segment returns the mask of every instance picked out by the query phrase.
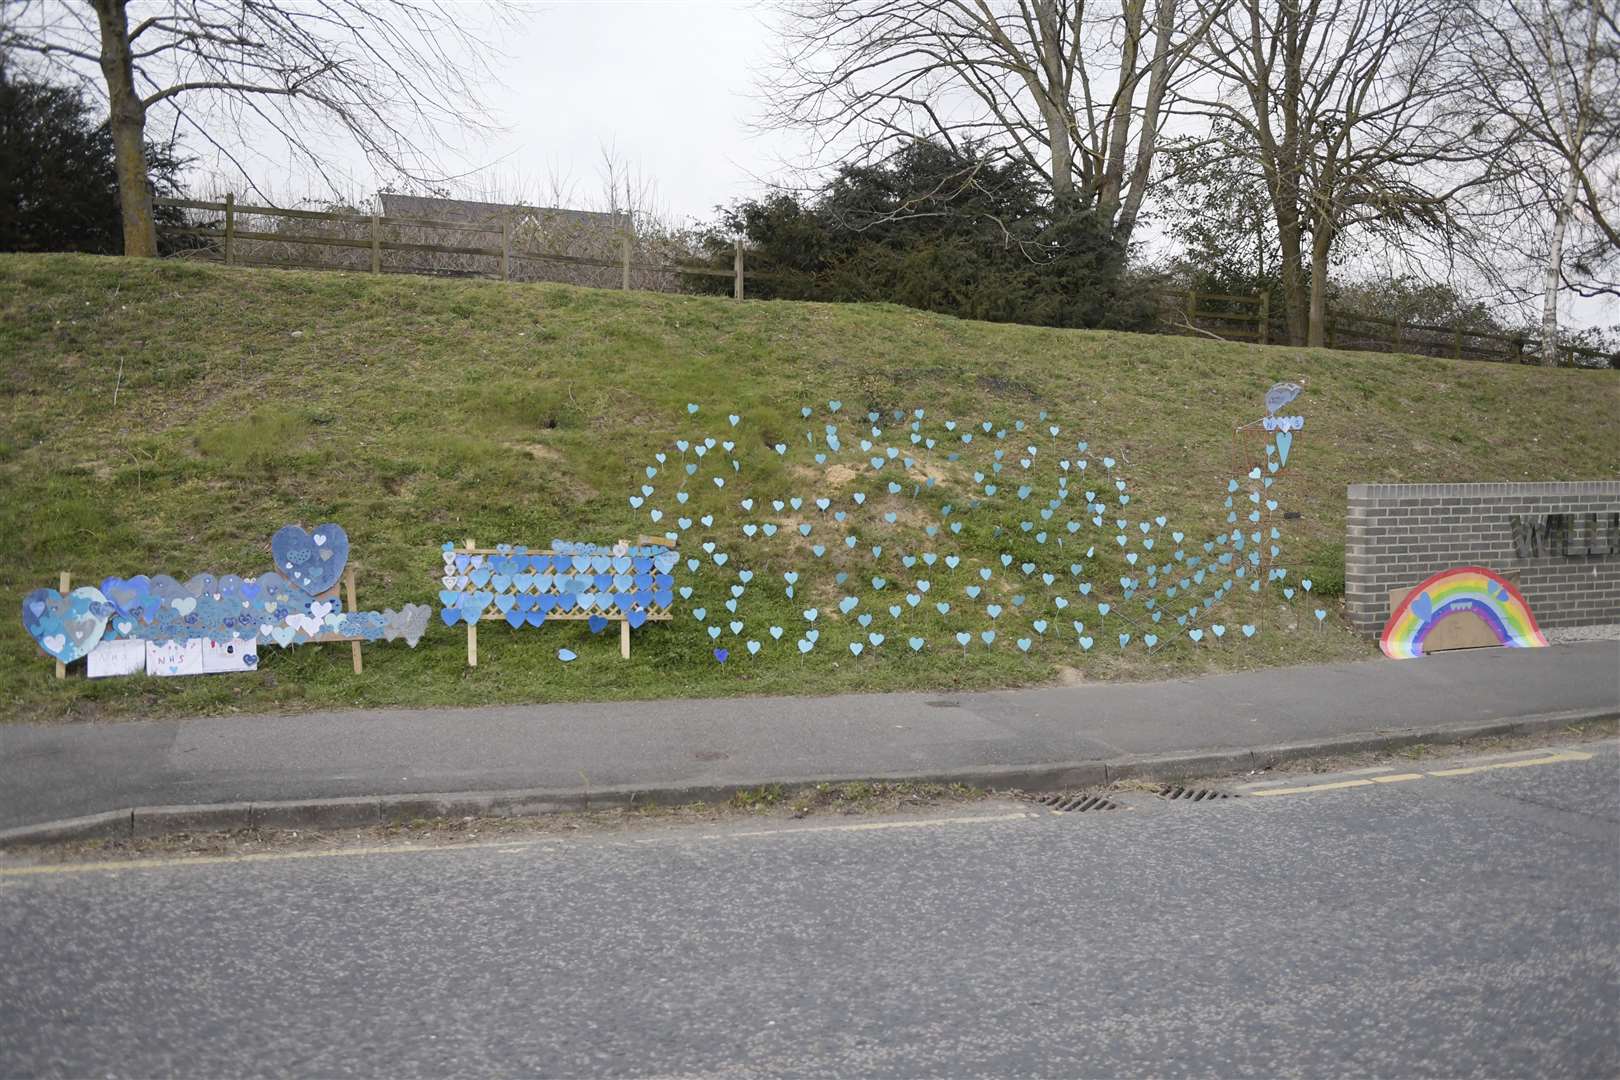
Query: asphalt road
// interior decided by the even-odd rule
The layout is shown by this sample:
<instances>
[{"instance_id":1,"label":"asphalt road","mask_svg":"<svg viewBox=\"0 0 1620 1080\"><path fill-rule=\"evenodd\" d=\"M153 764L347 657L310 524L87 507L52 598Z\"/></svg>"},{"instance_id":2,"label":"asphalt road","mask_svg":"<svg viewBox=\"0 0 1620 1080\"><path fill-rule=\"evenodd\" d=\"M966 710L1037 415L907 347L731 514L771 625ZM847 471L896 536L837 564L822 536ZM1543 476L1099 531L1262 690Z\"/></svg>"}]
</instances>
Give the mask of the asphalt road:
<instances>
[{"instance_id":1,"label":"asphalt road","mask_svg":"<svg viewBox=\"0 0 1620 1080\"><path fill-rule=\"evenodd\" d=\"M1614 743L1592 744L1593 759L1187 806L1134 795L1132 810L1055 816L1001 804L962 811L979 819L855 829L831 819L541 840L519 846L23 873L0 867L0 1073L9 1076L823 1075L1615 1076L1620 1070L1620 766Z\"/></svg>"}]
</instances>

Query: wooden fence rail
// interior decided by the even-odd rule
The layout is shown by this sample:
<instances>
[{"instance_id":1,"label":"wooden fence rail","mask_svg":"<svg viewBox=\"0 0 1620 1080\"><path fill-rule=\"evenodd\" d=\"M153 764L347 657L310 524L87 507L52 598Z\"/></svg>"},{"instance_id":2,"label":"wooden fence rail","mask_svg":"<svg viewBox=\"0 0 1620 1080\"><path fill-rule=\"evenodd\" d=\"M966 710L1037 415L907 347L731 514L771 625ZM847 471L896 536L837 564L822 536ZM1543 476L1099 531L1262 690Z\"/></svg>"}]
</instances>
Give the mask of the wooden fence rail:
<instances>
[{"instance_id":1,"label":"wooden fence rail","mask_svg":"<svg viewBox=\"0 0 1620 1080\"><path fill-rule=\"evenodd\" d=\"M165 234L218 242L221 260L230 266L241 262L239 245L247 241L370 250L370 273L385 272L380 255L383 251L481 257L498 260L500 278L510 280L512 263L525 260L622 271L622 288L629 289L631 271L734 278L734 295L741 300L744 294L744 254L739 240L731 270L701 264L674 262L649 263L633 260L634 236L626 230L620 237L620 259L610 259L512 247L510 218L482 225L414 218L281 209L238 203L228 194L222 203L157 197L154 204L221 214L223 220L217 225L166 226ZM236 219L242 214L331 222L364 228L366 236L316 235L238 229ZM382 229L389 227L413 227L451 233L502 234L501 246L444 244L382 239ZM273 260L255 259L255 265L275 265ZM327 269L347 269L328 265Z\"/></svg>"},{"instance_id":2,"label":"wooden fence rail","mask_svg":"<svg viewBox=\"0 0 1620 1080\"><path fill-rule=\"evenodd\" d=\"M535 262L619 272L620 288L631 289L633 273L731 278L735 299L745 298L745 279L772 280L780 275L746 269L743 243L736 240L731 269L682 261L652 262L635 259L635 234L628 229L619 232L617 259L537 250L514 245L512 216L476 223L327 211L287 209L237 203L233 194L218 202L165 198L153 200L158 205L221 215L219 222L163 227L166 235L183 236L199 243L190 252L206 251L229 265L243 265L356 270L359 266L271 258L241 250L244 244L271 243L368 251L370 273L466 274L479 272L438 267L384 265L383 252L494 259L494 276L510 281L516 263ZM1540 342L1526 336L1344 313L1334 313L1324 327L1327 347L1445 355L1453 358L1518 362L1539 356ZM1272 333L1269 294L1219 294L1195 290L1167 290L1161 293L1160 323L1173 332L1268 345ZM351 227L358 235L314 235L238 228L240 215L329 223ZM499 245L429 243L383 238L383 229L418 228L445 234L499 235ZM1560 347L1573 363L1576 356L1596 358L1620 369L1620 356L1578 346ZM1481 341L1495 343L1499 348L1480 348ZM1377 333L1356 328L1378 327Z\"/></svg>"},{"instance_id":3,"label":"wooden fence rail","mask_svg":"<svg viewBox=\"0 0 1620 1080\"><path fill-rule=\"evenodd\" d=\"M1526 334L1510 334L1467 328L1460 323L1438 325L1344 312L1331 313L1324 328L1326 347L1446 356L1453 358L1505 362L1537 362L1540 354L1540 340ZM1176 332L1267 344L1270 334L1269 296L1264 292L1247 295L1170 290L1161 294L1165 301L1160 310L1160 322ZM1577 356L1603 360L1610 367L1620 368L1620 356L1581 346L1563 345L1559 350L1572 364ZM1482 347L1481 343L1494 343L1494 347ZM1376 333L1364 329L1377 326Z\"/></svg>"}]
</instances>

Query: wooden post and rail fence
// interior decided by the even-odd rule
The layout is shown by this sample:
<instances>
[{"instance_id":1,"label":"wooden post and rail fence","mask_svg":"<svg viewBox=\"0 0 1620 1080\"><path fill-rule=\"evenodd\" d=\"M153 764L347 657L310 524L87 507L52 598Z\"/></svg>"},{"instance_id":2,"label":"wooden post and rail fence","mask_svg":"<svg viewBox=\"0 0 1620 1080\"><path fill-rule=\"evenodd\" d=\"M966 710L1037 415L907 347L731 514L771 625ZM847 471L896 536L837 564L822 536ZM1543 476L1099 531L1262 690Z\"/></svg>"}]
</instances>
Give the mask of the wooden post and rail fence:
<instances>
[{"instance_id":1,"label":"wooden post and rail fence","mask_svg":"<svg viewBox=\"0 0 1620 1080\"><path fill-rule=\"evenodd\" d=\"M158 198L157 205L222 215L218 223L161 227L166 235L187 237L195 245L190 252L205 252L229 265L358 270L362 265L244 256L243 245L270 243L359 250L369 253L369 273L458 273L512 280L518 263L535 262L619 272L619 288L632 289L632 272L731 278L733 298L744 299L746 278L770 280L781 275L746 269L742 239L736 239L731 269L689 261L638 262L634 235L628 228L618 233L618 259L528 249L514 244L512 216L476 223L329 211L296 210L240 204L228 193L221 202ZM1326 347L1413 353L1502 362L1531 362L1539 355L1540 343L1529 336L1470 329L1461 324L1435 325L1338 312L1326 324ZM1270 344L1272 328L1268 293L1236 294L1170 289L1161 293L1160 323L1172 332L1208 336L1222 340ZM241 215L335 224L364 235L313 235L239 228ZM493 270L486 272L386 265L385 252L490 259ZM418 242L385 238L385 231L415 228L444 234L471 233L498 239L498 246ZM1620 367L1620 357L1584 347L1564 346L1560 351L1572 361L1578 356L1605 359L1611 367Z\"/></svg>"},{"instance_id":2,"label":"wooden post and rail fence","mask_svg":"<svg viewBox=\"0 0 1620 1080\"><path fill-rule=\"evenodd\" d=\"M220 202L167 198L154 199L156 205L223 215L220 224L159 226L166 235L186 237L200 244L190 252L214 252L226 264L338 270L360 270L359 266L276 258L243 257L243 245L260 243L369 251L369 272L431 272L415 268L386 266L384 252L492 258L496 269L492 276L511 281L516 263L528 261L620 271L620 287L630 289L632 271L733 278L733 296L740 299L745 295L744 252L738 240L731 270L690 262L646 262L635 259L634 235L628 230L620 231L618 259L526 249L513 244L513 220L509 217L480 224L383 215L285 209L238 203L232 194ZM238 223L242 215L336 224L360 231L365 235L314 234L242 229ZM445 234L470 233L499 238L499 246L419 242L385 238L387 231L410 227Z\"/></svg>"},{"instance_id":3,"label":"wooden post and rail fence","mask_svg":"<svg viewBox=\"0 0 1620 1080\"><path fill-rule=\"evenodd\" d=\"M1461 323L1433 324L1334 311L1325 323L1325 348L1406 353L1498 362L1538 362L1540 351L1540 340L1525 334L1511 334L1468 328ZM1269 344L1272 327L1268 293L1238 294L1173 290L1162 293L1161 322L1179 333L1206 335L1223 339ZM1576 346L1561 346L1560 352L1572 361L1578 356L1601 358L1612 367L1620 367L1620 357L1598 350ZM1175 318L1165 318L1165 312L1175 311Z\"/></svg>"}]
</instances>

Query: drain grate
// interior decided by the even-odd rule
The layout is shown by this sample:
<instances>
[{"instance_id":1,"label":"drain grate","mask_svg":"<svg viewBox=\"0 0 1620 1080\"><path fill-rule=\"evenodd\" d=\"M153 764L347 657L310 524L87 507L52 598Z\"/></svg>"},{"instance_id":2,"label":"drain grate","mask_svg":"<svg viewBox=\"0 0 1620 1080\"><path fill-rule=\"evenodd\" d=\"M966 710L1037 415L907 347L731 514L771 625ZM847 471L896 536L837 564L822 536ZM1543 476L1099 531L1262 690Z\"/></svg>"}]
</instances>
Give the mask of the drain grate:
<instances>
[{"instance_id":1,"label":"drain grate","mask_svg":"<svg viewBox=\"0 0 1620 1080\"><path fill-rule=\"evenodd\" d=\"M1215 789L1187 787L1176 785L1163 785L1155 789L1155 794L1167 799L1189 801L1205 801L1240 797L1231 793Z\"/></svg>"},{"instance_id":2,"label":"drain grate","mask_svg":"<svg viewBox=\"0 0 1620 1080\"><path fill-rule=\"evenodd\" d=\"M1036 801L1060 813L1124 809L1123 805L1100 795L1087 794L1057 793L1040 796Z\"/></svg>"}]
</instances>

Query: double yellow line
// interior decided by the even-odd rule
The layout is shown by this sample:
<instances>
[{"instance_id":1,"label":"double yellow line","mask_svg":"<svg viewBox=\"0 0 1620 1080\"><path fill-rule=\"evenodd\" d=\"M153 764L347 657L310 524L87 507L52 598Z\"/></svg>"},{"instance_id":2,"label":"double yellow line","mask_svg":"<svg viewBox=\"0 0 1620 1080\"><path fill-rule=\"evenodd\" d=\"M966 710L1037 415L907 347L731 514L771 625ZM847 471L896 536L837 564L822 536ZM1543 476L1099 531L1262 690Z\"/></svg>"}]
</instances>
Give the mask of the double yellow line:
<instances>
[{"instance_id":1,"label":"double yellow line","mask_svg":"<svg viewBox=\"0 0 1620 1080\"><path fill-rule=\"evenodd\" d=\"M1243 794L1247 797L1283 796L1371 786L1420 780L1432 777L1454 777L1501 769L1507 769L1592 760L1593 754L1579 751L1566 750L1538 757L1419 772L1394 773L1318 784L1284 787L1244 789Z\"/></svg>"}]
</instances>

